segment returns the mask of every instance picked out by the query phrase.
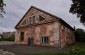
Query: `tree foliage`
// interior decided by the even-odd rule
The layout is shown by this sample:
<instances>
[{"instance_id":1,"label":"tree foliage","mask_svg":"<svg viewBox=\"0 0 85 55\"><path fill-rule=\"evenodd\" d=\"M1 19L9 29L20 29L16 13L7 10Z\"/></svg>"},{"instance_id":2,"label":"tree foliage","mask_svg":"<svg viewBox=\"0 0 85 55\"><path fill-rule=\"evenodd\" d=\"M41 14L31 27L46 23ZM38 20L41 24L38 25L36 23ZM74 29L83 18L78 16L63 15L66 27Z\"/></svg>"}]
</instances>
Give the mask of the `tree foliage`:
<instances>
[{"instance_id":1,"label":"tree foliage","mask_svg":"<svg viewBox=\"0 0 85 55\"><path fill-rule=\"evenodd\" d=\"M76 14L78 18L79 16L81 23L85 24L85 0L72 0L73 4L72 4L69 12L73 14Z\"/></svg>"},{"instance_id":2,"label":"tree foliage","mask_svg":"<svg viewBox=\"0 0 85 55\"><path fill-rule=\"evenodd\" d=\"M85 31L81 29L76 29L75 32L75 40L78 42L85 42Z\"/></svg>"},{"instance_id":3,"label":"tree foliage","mask_svg":"<svg viewBox=\"0 0 85 55\"><path fill-rule=\"evenodd\" d=\"M7 5L3 3L5 2L2 0L0 0L0 17L3 17L3 15L1 14L5 13L4 9L5 8L3 7Z\"/></svg>"}]
</instances>

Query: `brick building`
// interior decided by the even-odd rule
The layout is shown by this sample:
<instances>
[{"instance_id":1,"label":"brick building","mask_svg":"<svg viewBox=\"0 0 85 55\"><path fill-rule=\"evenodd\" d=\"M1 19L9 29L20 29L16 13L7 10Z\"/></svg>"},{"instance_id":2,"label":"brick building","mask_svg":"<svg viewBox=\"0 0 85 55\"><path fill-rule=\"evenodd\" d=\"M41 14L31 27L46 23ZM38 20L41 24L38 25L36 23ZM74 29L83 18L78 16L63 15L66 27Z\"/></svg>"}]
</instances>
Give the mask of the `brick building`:
<instances>
[{"instance_id":1,"label":"brick building","mask_svg":"<svg viewBox=\"0 0 85 55\"><path fill-rule=\"evenodd\" d=\"M15 40L16 44L23 44L30 45L45 46L50 46L59 47L63 47L67 45L69 45L75 42L74 37L74 29L64 21L60 18L54 15L40 9L33 6L30 7L30 8L18 23L15 27L16 31L16 35Z\"/></svg>"}]
</instances>

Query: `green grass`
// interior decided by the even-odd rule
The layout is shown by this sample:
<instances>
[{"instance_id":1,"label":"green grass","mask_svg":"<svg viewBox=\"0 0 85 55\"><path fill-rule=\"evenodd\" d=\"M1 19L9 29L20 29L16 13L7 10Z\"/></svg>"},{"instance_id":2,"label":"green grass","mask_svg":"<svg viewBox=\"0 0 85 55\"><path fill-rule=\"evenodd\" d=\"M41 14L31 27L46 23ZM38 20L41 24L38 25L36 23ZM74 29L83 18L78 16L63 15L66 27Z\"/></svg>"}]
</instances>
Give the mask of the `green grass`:
<instances>
[{"instance_id":1,"label":"green grass","mask_svg":"<svg viewBox=\"0 0 85 55\"><path fill-rule=\"evenodd\" d=\"M71 46L72 48L73 49L67 52L55 52L53 53L49 52L45 53L41 53L29 54L27 55L85 55L85 43L76 43L78 44L73 44L75 45Z\"/></svg>"},{"instance_id":2,"label":"green grass","mask_svg":"<svg viewBox=\"0 0 85 55\"><path fill-rule=\"evenodd\" d=\"M77 50L81 51L85 52L85 43L77 43L71 47L73 48L71 49L79 49Z\"/></svg>"},{"instance_id":3,"label":"green grass","mask_svg":"<svg viewBox=\"0 0 85 55\"><path fill-rule=\"evenodd\" d=\"M42 53L30 54L28 55L85 55L85 52L78 50L74 50L76 51L72 51L60 53Z\"/></svg>"}]
</instances>

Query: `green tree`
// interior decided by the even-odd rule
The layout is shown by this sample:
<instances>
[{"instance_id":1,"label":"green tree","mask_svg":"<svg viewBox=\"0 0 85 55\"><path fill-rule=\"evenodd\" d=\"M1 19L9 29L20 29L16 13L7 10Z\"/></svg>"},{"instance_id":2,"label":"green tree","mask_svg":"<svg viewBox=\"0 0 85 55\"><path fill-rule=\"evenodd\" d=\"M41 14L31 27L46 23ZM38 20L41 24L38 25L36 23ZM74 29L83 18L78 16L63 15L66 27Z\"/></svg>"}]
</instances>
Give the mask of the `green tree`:
<instances>
[{"instance_id":1,"label":"green tree","mask_svg":"<svg viewBox=\"0 0 85 55\"><path fill-rule=\"evenodd\" d=\"M73 14L76 14L79 19L80 17L80 22L84 24L85 26L85 0L72 0L73 5L72 3L70 10L68 11Z\"/></svg>"},{"instance_id":2,"label":"green tree","mask_svg":"<svg viewBox=\"0 0 85 55\"><path fill-rule=\"evenodd\" d=\"M75 32L75 40L78 42L85 42L85 31L81 29L76 29Z\"/></svg>"},{"instance_id":3,"label":"green tree","mask_svg":"<svg viewBox=\"0 0 85 55\"><path fill-rule=\"evenodd\" d=\"M3 3L5 2L2 0L0 0L0 17L3 17L3 13L5 13L4 9L4 5L5 6L7 5Z\"/></svg>"}]
</instances>

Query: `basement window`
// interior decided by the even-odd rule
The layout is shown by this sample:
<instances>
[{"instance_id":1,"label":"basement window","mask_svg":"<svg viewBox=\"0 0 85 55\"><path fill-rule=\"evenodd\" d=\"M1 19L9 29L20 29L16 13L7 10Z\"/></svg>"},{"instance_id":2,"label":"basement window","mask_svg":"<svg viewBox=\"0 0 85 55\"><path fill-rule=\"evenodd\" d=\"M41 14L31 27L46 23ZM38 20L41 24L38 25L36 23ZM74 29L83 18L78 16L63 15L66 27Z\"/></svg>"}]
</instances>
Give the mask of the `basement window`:
<instances>
[{"instance_id":1,"label":"basement window","mask_svg":"<svg viewBox=\"0 0 85 55\"><path fill-rule=\"evenodd\" d=\"M48 37L41 37L41 42L44 43L48 43Z\"/></svg>"},{"instance_id":2,"label":"basement window","mask_svg":"<svg viewBox=\"0 0 85 55\"><path fill-rule=\"evenodd\" d=\"M45 19L43 16L39 15L39 21L44 21Z\"/></svg>"}]
</instances>

